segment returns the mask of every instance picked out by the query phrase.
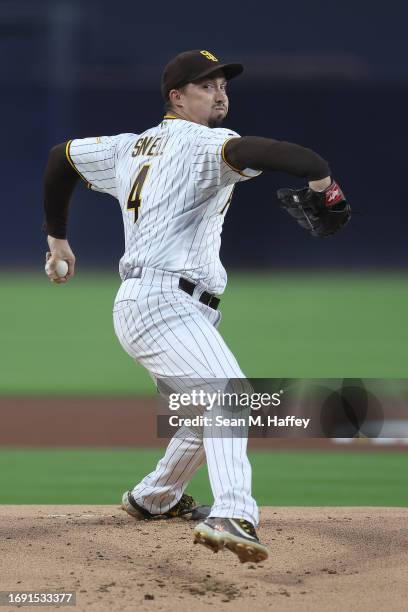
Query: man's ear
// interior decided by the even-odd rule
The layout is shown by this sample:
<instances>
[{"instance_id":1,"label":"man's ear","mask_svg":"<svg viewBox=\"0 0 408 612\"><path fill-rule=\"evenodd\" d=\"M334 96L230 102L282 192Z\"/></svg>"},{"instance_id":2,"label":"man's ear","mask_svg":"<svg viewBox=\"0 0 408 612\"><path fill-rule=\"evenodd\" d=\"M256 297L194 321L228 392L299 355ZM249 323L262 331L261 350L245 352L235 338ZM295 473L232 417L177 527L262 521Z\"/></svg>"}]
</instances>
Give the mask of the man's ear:
<instances>
[{"instance_id":1,"label":"man's ear","mask_svg":"<svg viewBox=\"0 0 408 612\"><path fill-rule=\"evenodd\" d=\"M182 104L181 100L182 94L181 90L177 89L172 89L169 93L169 100L172 106L182 106Z\"/></svg>"}]
</instances>

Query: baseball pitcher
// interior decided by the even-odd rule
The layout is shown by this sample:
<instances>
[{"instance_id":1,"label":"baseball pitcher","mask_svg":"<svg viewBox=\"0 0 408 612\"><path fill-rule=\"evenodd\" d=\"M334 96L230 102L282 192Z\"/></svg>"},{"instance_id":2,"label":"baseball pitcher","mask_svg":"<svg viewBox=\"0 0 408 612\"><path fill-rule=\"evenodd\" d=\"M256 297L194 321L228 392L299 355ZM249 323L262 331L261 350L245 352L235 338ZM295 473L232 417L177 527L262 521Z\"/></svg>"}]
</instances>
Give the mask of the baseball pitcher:
<instances>
[{"instance_id":1,"label":"baseball pitcher","mask_svg":"<svg viewBox=\"0 0 408 612\"><path fill-rule=\"evenodd\" d=\"M75 258L67 240L67 223L70 198L80 177L90 189L113 195L120 204L125 232L125 250L119 266L121 284L114 303L113 315L115 332L125 351L148 370L155 380L172 384L175 380L246 379L237 361L218 331L220 297L225 289L227 277L219 257L222 227L236 183L256 177L263 171L281 171L305 179L307 185L301 190L281 189L277 194L282 206L304 228L314 236L323 237L334 233L350 219L350 209L338 184L332 180L327 162L311 150L295 144L253 136L240 137L235 131L221 127L228 112L227 82L243 72L242 64L223 64L211 51L194 50L178 54L164 69L160 86L167 111L159 124L142 132L70 140L51 149L44 180L45 229L49 247L46 270L50 280L58 284L67 282L74 275ZM194 541L217 551L225 547L237 555L241 561L259 562L268 557L268 550L258 539L255 528L258 524L258 507L251 493L251 468L247 456L247 439L204 435L183 426L171 440L163 457L152 472L123 495L122 508L137 519L186 516L200 520L194 531ZM206 460L214 499L212 507L200 507L184 492L194 473ZM68 264L66 274L61 276L61 260Z\"/></svg>"}]
</instances>

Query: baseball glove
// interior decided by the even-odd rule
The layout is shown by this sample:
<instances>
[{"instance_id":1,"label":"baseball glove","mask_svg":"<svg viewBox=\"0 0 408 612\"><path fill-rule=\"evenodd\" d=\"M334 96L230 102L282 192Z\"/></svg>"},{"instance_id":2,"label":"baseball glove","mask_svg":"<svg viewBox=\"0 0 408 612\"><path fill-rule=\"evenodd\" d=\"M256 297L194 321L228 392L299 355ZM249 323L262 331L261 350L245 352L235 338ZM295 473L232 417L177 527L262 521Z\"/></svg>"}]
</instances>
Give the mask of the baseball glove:
<instances>
[{"instance_id":1,"label":"baseball glove","mask_svg":"<svg viewBox=\"0 0 408 612\"><path fill-rule=\"evenodd\" d=\"M337 183L333 182L324 192L316 192L307 187L297 190L285 188L277 190L277 196L281 203L281 205L291 216L295 218L299 225L311 233L312 236L319 237L325 237L335 233L345 225L349 220L351 216L351 209L341 189Z\"/></svg>"}]
</instances>

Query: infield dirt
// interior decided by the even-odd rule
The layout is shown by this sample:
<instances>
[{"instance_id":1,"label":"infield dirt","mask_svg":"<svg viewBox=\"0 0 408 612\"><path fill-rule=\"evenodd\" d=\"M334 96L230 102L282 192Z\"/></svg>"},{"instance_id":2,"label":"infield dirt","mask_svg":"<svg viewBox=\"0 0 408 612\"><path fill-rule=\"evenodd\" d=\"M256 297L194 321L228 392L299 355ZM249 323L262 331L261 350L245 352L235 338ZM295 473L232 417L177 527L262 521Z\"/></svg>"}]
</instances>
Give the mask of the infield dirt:
<instances>
[{"instance_id":1,"label":"infield dirt","mask_svg":"<svg viewBox=\"0 0 408 612\"><path fill-rule=\"evenodd\" d=\"M115 506L10 506L0 506L0 515L2 526L0 591L76 591L76 610L114 611L147 610L248 610L274 609L283 611L406 610L407 599L408 553L407 525L408 508L262 508L259 537L270 549L270 559L258 565L248 564L241 565L232 553L224 550L216 555L203 547L192 543L193 523L181 519L137 522Z\"/></svg>"}]
</instances>

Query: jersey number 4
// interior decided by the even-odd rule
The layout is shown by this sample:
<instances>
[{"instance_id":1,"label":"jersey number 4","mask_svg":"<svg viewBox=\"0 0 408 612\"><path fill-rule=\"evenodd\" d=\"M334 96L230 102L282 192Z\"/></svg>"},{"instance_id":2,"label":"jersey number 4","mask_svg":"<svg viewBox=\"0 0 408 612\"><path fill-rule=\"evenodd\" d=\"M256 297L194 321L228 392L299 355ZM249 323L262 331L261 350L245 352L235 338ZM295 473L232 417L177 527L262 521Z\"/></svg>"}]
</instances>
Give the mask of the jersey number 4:
<instances>
[{"instance_id":1,"label":"jersey number 4","mask_svg":"<svg viewBox=\"0 0 408 612\"><path fill-rule=\"evenodd\" d=\"M127 203L127 211L134 211L134 223L138 220L139 211L141 204L141 198L143 186L147 176L150 168L150 164L144 164L137 175L130 192L129 197Z\"/></svg>"}]
</instances>

